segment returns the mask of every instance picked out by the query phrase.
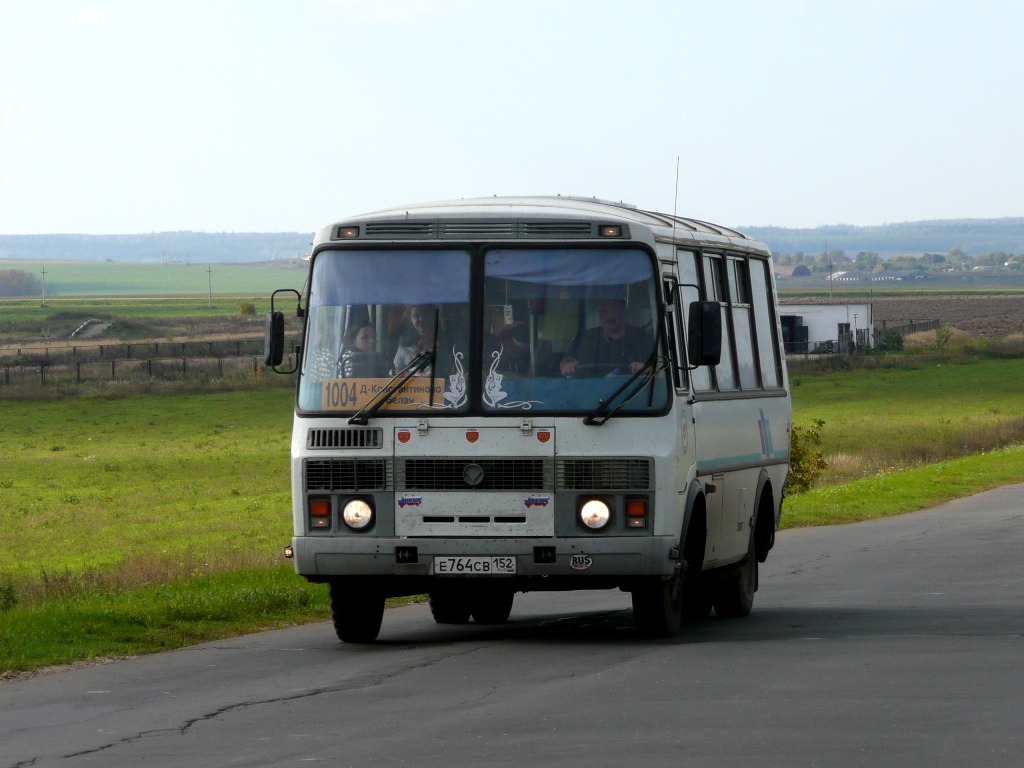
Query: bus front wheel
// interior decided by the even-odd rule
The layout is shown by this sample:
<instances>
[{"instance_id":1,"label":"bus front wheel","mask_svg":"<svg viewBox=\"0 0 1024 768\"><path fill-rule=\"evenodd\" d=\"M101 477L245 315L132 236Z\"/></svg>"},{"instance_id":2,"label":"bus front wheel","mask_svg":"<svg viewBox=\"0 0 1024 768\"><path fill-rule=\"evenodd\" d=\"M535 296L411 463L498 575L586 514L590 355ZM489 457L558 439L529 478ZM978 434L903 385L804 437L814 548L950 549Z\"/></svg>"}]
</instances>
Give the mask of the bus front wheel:
<instances>
[{"instance_id":1,"label":"bus front wheel","mask_svg":"<svg viewBox=\"0 0 1024 768\"><path fill-rule=\"evenodd\" d=\"M482 590L475 596L472 609L473 620L478 624L502 624L508 621L514 601L515 593L509 590L500 589L496 590Z\"/></svg>"},{"instance_id":2,"label":"bus front wheel","mask_svg":"<svg viewBox=\"0 0 1024 768\"><path fill-rule=\"evenodd\" d=\"M683 610L683 578L682 569L678 568L673 576L667 579L656 577L647 578L632 590L632 605L635 624L640 633L648 637L671 637L678 633L681 626Z\"/></svg>"},{"instance_id":3,"label":"bus front wheel","mask_svg":"<svg viewBox=\"0 0 1024 768\"><path fill-rule=\"evenodd\" d=\"M464 590L448 589L438 589L429 591L429 607L436 624L464 624L469 621L472 610L469 596Z\"/></svg>"},{"instance_id":4,"label":"bus front wheel","mask_svg":"<svg viewBox=\"0 0 1024 768\"><path fill-rule=\"evenodd\" d=\"M332 581L329 585L329 594L332 624L339 639L347 643L371 643L378 637L382 622L385 600L383 596L374 590L342 581Z\"/></svg>"}]
</instances>

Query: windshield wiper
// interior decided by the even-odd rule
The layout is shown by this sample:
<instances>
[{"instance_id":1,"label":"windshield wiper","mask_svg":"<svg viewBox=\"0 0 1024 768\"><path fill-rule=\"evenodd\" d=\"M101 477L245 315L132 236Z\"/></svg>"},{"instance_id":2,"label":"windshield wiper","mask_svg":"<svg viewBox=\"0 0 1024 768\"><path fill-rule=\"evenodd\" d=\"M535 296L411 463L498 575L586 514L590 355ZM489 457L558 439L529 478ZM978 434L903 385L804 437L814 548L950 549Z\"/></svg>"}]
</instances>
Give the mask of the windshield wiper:
<instances>
[{"instance_id":1,"label":"windshield wiper","mask_svg":"<svg viewBox=\"0 0 1024 768\"><path fill-rule=\"evenodd\" d=\"M426 350L417 354L409 363L396 373L382 389L380 393L365 406L348 419L348 424L365 426L371 418L404 387L407 382L427 365L433 365L435 354L434 350ZM397 385L392 388L392 384L404 375L404 377Z\"/></svg>"},{"instance_id":2,"label":"windshield wiper","mask_svg":"<svg viewBox=\"0 0 1024 768\"><path fill-rule=\"evenodd\" d=\"M434 321L432 347L430 351L431 358L430 373L429 398L429 407L433 409L434 403L434 385L436 373L436 367L435 363L437 356L439 321L439 309L435 308L434 313Z\"/></svg>"},{"instance_id":3,"label":"windshield wiper","mask_svg":"<svg viewBox=\"0 0 1024 768\"><path fill-rule=\"evenodd\" d=\"M641 368L638 370L606 399L601 401L597 408L582 420L585 425L601 426L613 415L639 394L648 384L653 382L661 368L658 367L657 346L654 351ZM632 391L622 397L621 402L613 408L611 406L622 393L628 389L636 382L636 384ZM643 377L641 381L637 380Z\"/></svg>"}]
</instances>

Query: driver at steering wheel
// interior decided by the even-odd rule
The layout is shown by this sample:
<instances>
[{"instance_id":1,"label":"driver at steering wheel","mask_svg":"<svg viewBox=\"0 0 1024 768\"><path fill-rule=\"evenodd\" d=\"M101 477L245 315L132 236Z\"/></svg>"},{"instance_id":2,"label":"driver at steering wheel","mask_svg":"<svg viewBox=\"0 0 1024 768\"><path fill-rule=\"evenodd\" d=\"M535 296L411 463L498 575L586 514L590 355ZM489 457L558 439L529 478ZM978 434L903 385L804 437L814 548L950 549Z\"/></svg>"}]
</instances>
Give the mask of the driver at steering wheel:
<instances>
[{"instance_id":1,"label":"driver at steering wheel","mask_svg":"<svg viewBox=\"0 0 1024 768\"><path fill-rule=\"evenodd\" d=\"M563 376L576 375L578 366L600 370L591 375L626 375L640 370L651 351L653 341L649 332L626 324L626 305L622 299L603 299L597 305L599 327L586 330L577 339L570 354L561 359L559 369Z\"/></svg>"}]
</instances>

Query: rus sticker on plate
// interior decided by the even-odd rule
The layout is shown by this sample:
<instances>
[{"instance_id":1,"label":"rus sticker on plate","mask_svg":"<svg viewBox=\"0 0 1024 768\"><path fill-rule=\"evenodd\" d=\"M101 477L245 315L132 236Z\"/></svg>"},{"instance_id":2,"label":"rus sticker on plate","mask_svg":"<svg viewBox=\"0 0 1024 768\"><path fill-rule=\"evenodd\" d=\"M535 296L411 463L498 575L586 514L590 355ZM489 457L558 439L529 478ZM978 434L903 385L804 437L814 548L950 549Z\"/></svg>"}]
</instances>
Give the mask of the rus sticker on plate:
<instances>
[{"instance_id":1,"label":"rus sticker on plate","mask_svg":"<svg viewBox=\"0 0 1024 768\"><path fill-rule=\"evenodd\" d=\"M513 575L517 573L517 564L515 556L434 556L434 575Z\"/></svg>"}]
</instances>

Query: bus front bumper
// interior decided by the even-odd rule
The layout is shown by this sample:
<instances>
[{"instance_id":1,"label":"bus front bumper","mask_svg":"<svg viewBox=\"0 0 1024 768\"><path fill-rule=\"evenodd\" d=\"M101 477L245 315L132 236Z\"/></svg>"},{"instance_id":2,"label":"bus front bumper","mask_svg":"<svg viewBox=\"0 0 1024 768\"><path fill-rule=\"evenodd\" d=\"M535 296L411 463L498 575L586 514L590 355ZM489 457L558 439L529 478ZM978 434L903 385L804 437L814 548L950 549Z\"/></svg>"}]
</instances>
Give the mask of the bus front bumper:
<instances>
[{"instance_id":1,"label":"bus front bumper","mask_svg":"<svg viewBox=\"0 0 1024 768\"><path fill-rule=\"evenodd\" d=\"M677 542L671 537L649 536L624 537L532 538L475 539L469 538L418 538L294 537L291 548L296 573L314 580L353 576L384 577L427 577L450 578L437 570L443 565L438 561L468 558L473 562L488 558L514 558L514 577L574 577L584 581L589 577L618 577L671 576L677 565ZM507 574L497 574L492 578L501 578Z\"/></svg>"}]
</instances>

